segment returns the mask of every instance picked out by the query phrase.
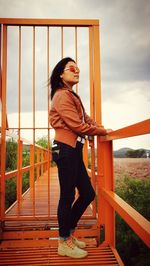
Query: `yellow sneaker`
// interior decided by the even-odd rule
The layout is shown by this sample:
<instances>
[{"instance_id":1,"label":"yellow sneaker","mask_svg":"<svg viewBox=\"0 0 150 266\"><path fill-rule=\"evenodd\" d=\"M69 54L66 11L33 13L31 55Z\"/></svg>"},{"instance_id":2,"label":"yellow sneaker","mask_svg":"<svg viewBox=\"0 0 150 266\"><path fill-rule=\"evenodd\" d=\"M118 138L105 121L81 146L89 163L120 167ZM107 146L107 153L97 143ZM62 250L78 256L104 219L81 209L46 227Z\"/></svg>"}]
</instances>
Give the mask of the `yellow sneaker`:
<instances>
[{"instance_id":1,"label":"yellow sneaker","mask_svg":"<svg viewBox=\"0 0 150 266\"><path fill-rule=\"evenodd\" d=\"M77 238L72 235L71 234L72 242L79 248L85 248L86 247L86 243L82 241L79 241Z\"/></svg>"},{"instance_id":2,"label":"yellow sneaker","mask_svg":"<svg viewBox=\"0 0 150 266\"><path fill-rule=\"evenodd\" d=\"M58 255L62 256L66 256L74 258L83 258L87 256L88 255L87 251L83 250L79 248L73 243L72 238L70 238L68 239L63 241L59 241L58 248Z\"/></svg>"}]
</instances>

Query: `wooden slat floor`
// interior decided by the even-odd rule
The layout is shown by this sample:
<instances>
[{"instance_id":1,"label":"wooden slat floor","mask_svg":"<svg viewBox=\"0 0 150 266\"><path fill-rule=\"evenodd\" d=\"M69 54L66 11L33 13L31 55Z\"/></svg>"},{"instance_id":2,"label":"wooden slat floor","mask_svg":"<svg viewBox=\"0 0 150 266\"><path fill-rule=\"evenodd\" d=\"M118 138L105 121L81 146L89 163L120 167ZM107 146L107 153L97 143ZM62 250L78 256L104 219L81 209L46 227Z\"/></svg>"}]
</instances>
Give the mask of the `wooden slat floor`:
<instances>
[{"instance_id":1,"label":"wooden slat floor","mask_svg":"<svg viewBox=\"0 0 150 266\"><path fill-rule=\"evenodd\" d=\"M34 192L35 190L35 200L34 198L32 189L27 192L24 196L20 204L20 211L18 208L18 204L16 204L7 212L6 217L11 217L19 215L20 216L32 216L32 215L37 217L40 216L46 216L50 215L51 216L56 217L57 212L57 208L59 197L59 184L58 179L57 168L55 167L51 167L50 172L50 179L49 177L50 183L50 187L49 192L51 193L48 193L48 172L45 172L37 181L36 180ZM86 210L85 215L92 215L92 211L90 207Z\"/></svg>"},{"instance_id":2,"label":"wooden slat floor","mask_svg":"<svg viewBox=\"0 0 150 266\"><path fill-rule=\"evenodd\" d=\"M34 265L39 266L45 265L60 266L72 266L79 265L77 266L86 265L84 266L93 265L124 265L117 262L118 258L117 251L107 246L101 246L97 247L97 242L92 230L96 230L95 224L97 220L92 218L92 207L89 206L80 221L79 227L85 232L84 236L84 240L87 241L87 246L88 256L83 259L74 259L67 257L58 256L57 251L58 240L56 239L49 241L47 238L47 232L45 226L52 227L57 226L57 207L59 196L59 187L57 173L57 168L51 168L50 173L50 204L48 204L48 174L46 171L35 184L35 206L33 203L33 197L32 190L29 190L24 196L20 205L20 209L18 213L18 205L16 204L7 212L6 219L11 217L15 220L5 221L4 232L5 237L0 246L0 265L19 266L23 265L28 266ZM41 234L40 231L35 231L41 235L41 240L33 239L29 240L22 234L26 233L30 239L33 231L36 230L43 230ZM23 215L25 217L33 216L34 213L34 220L19 220L18 217ZM16 235L20 232L23 238L16 240ZM53 217L53 219L45 220L38 217L42 217L46 216L49 218ZM89 232L92 232L91 236Z\"/></svg>"},{"instance_id":3,"label":"wooden slat floor","mask_svg":"<svg viewBox=\"0 0 150 266\"><path fill-rule=\"evenodd\" d=\"M0 265L19 266L23 265L26 266L34 265L39 266L45 265L46 266L50 265L53 266L80 266L82 265L87 266L92 265L90 266L98 265L96 266L105 265L119 265L114 254L114 250L109 247L101 247L97 248L91 247L87 247L86 250L88 251L88 255L86 258L80 259L74 259L67 257L58 256L57 252L57 248L46 247L30 248L26 248L28 247L24 248L10 249L5 249L0 252Z\"/></svg>"}]
</instances>

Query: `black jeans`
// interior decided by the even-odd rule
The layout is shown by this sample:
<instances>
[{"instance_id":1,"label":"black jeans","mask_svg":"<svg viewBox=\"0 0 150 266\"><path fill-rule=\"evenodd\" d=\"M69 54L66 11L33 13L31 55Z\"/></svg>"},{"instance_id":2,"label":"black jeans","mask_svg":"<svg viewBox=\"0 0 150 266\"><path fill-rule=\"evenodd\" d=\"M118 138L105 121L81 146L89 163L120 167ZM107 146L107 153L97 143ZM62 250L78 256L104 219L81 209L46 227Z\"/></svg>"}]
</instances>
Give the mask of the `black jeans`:
<instances>
[{"instance_id":1,"label":"black jeans","mask_svg":"<svg viewBox=\"0 0 150 266\"><path fill-rule=\"evenodd\" d=\"M57 215L58 213L59 233L60 237L66 238L70 236L70 231L76 227L77 223L89 204L94 200L95 196L95 192L91 184L90 179L87 173L83 160L82 152L83 144L77 141L76 147L74 148L66 144L59 142L54 141L55 144L54 151L52 147L53 158L57 165L58 169L59 180L60 186L60 197L58 206L58 210ZM75 201L75 191L76 187L78 191L78 196Z\"/></svg>"}]
</instances>

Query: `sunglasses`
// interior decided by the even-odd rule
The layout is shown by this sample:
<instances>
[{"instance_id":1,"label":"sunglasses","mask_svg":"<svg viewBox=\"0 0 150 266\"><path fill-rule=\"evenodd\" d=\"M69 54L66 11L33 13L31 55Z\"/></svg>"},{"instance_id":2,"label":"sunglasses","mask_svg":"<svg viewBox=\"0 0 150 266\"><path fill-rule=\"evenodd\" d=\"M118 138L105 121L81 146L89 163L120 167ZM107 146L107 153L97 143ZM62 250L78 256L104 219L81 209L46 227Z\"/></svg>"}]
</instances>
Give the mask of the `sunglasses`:
<instances>
[{"instance_id":1,"label":"sunglasses","mask_svg":"<svg viewBox=\"0 0 150 266\"><path fill-rule=\"evenodd\" d=\"M77 72L75 71L80 72L80 69L78 67L74 66L68 66L68 67L64 69L64 71L69 70L69 71L74 73Z\"/></svg>"}]
</instances>

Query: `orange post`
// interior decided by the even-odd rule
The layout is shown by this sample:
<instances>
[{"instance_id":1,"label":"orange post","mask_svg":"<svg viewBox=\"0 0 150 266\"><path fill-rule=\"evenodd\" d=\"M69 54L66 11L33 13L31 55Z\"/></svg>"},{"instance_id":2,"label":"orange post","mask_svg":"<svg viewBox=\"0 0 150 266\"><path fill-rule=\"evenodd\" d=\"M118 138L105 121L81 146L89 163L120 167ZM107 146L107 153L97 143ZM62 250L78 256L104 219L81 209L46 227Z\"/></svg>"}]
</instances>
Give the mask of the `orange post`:
<instances>
[{"instance_id":1,"label":"orange post","mask_svg":"<svg viewBox=\"0 0 150 266\"><path fill-rule=\"evenodd\" d=\"M18 159L17 166L18 170L17 173L17 197L18 207L20 206L20 202L22 197L22 159L23 145L23 141L19 140L18 141Z\"/></svg>"},{"instance_id":2,"label":"orange post","mask_svg":"<svg viewBox=\"0 0 150 266\"><path fill-rule=\"evenodd\" d=\"M29 193L31 193L31 197L33 209L33 216L35 216L35 190L34 175L34 145L30 145L30 188L31 192Z\"/></svg>"},{"instance_id":3,"label":"orange post","mask_svg":"<svg viewBox=\"0 0 150 266\"><path fill-rule=\"evenodd\" d=\"M36 148L37 154L37 163L36 172L37 180L39 180L40 174L40 164L39 166L40 160L40 149L38 148Z\"/></svg>"},{"instance_id":4,"label":"orange post","mask_svg":"<svg viewBox=\"0 0 150 266\"><path fill-rule=\"evenodd\" d=\"M61 27L61 58L63 58L64 50L64 34L63 27Z\"/></svg>"},{"instance_id":5,"label":"orange post","mask_svg":"<svg viewBox=\"0 0 150 266\"><path fill-rule=\"evenodd\" d=\"M48 117L47 122L48 138L48 165L47 163L48 170L47 175L48 173L48 178L47 185L48 189L47 194L48 212L48 217L50 217L50 137L49 120L50 103L50 85L48 82L47 87L47 95L48 103L47 107ZM49 61L50 54L50 50L49 45L50 47L49 36L49 27L47 27L47 80L49 80L50 70L50 59Z\"/></svg>"},{"instance_id":6,"label":"orange post","mask_svg":"<svg viewBox=\"0 0 150 266\"><path fill-rule=\"evenodd\" d=\"M105 242L110 245L114 247L115 247L115 213L113 208L108 203L104 198L102 194L102 188L104 188L109 191L114 191L113 161L112 142L100 142L100 136L98 139L98 155L97 159L98 167L98 222L100 225L104 225L105 233Z\"/></svg>"},{"instance_id":7,"label":"orange post","mask_svg":"<svg viewBox=\"0 0 150 266\"><path fill-rule=\"evenodd\" d=\"M41 151L41 175L43 175L44 171L43 164L44 156L43 152L44 154L43 148Z\"/></svg>"},{"instance_id":8,"label":"orange post","mask_svg":"<svg viewBox=\"0 0 150 266\"><path fill-rule=\"evenodd\" d=\"M94 79L93 74L94 76L93 70L94 70L93 53L93 27L89 27L89 76L90 92L90 113L91 117L95 120L95 94Z\"/></svg>"},{"instance_id":9,"label":"orange post","mask_svg":"<svg viewBox=\"0 0 150 266\"><path fill-rule=\"evenodd\" d=\"M0 211L1 221L3 221L5 216L5 172L6 154L6 83L7 65L7 28L4 24L3 29L3 35L2 60L2 115L1 119L2 123L1 134L1 169L0 188Z\"/></svg>"},{"instance_id":10,"label":"orange post","mask_svg":"<svg viewBox=\"0 0 150 266\"><path fill-rule=\"evenodd\" d=\"M94 189L97 195L97 186L96 177L95 170L96 172L95 165L95 153L94 140L92 141L90 141L89 145L90 143L91 153L91 170L92 184ZM93 216L96 217L96 199L95 199L92 204L93 210Z\"/></svg>"},{"instance_id":11,"label":"orange post","mask_svg":"<svg viewBox=\"0 0 150 266\"><path fill-rule=\"evenodd\" d=\"M105 178L104 182L104 186L106 190L110 191L114 191L114 177L113 160L113 156L112 141L110 141L106 143L103 143L104 153L104 178ZM114 247L115 247L115 212L113 208L107 203L106 202L105 211L105 241L110 245Z\"/></svg>"},{"instance_id":12,"label":"orange post","mask_svg":"<svg viewBox=\"0 0 150 266\"><path fill-rule=\"evenodd\" d=\"M83 148L83 158L86 168L88 168L88 142L86 139L86 141Z\"/></svg>"},{"instance_id":13,"label":"orange post","mask_svg":"<svg viewBox=\"0 0 150 266\"><path fill-rule=\"evenodd\" d=\"M100 48L99 31L99 25L95 26L93 26L93 30L94 46L94 52L93 56L94 62L94 87L95 93L94 91L95 100L94 98L95 102L96 114L95 119L98 124L100 124L102 123L101 114L101 89L100 72Z\"/></svg>"},{"instance_id":14,"label":"orange post","mask_svg":"<svg viewBox=\"0 0 150 266\"><path fill-rule=\"evenodd\" d=\"M30 145L30 188L33 189L34 185L34 145Z\"/></svg>"}]
</instances>

